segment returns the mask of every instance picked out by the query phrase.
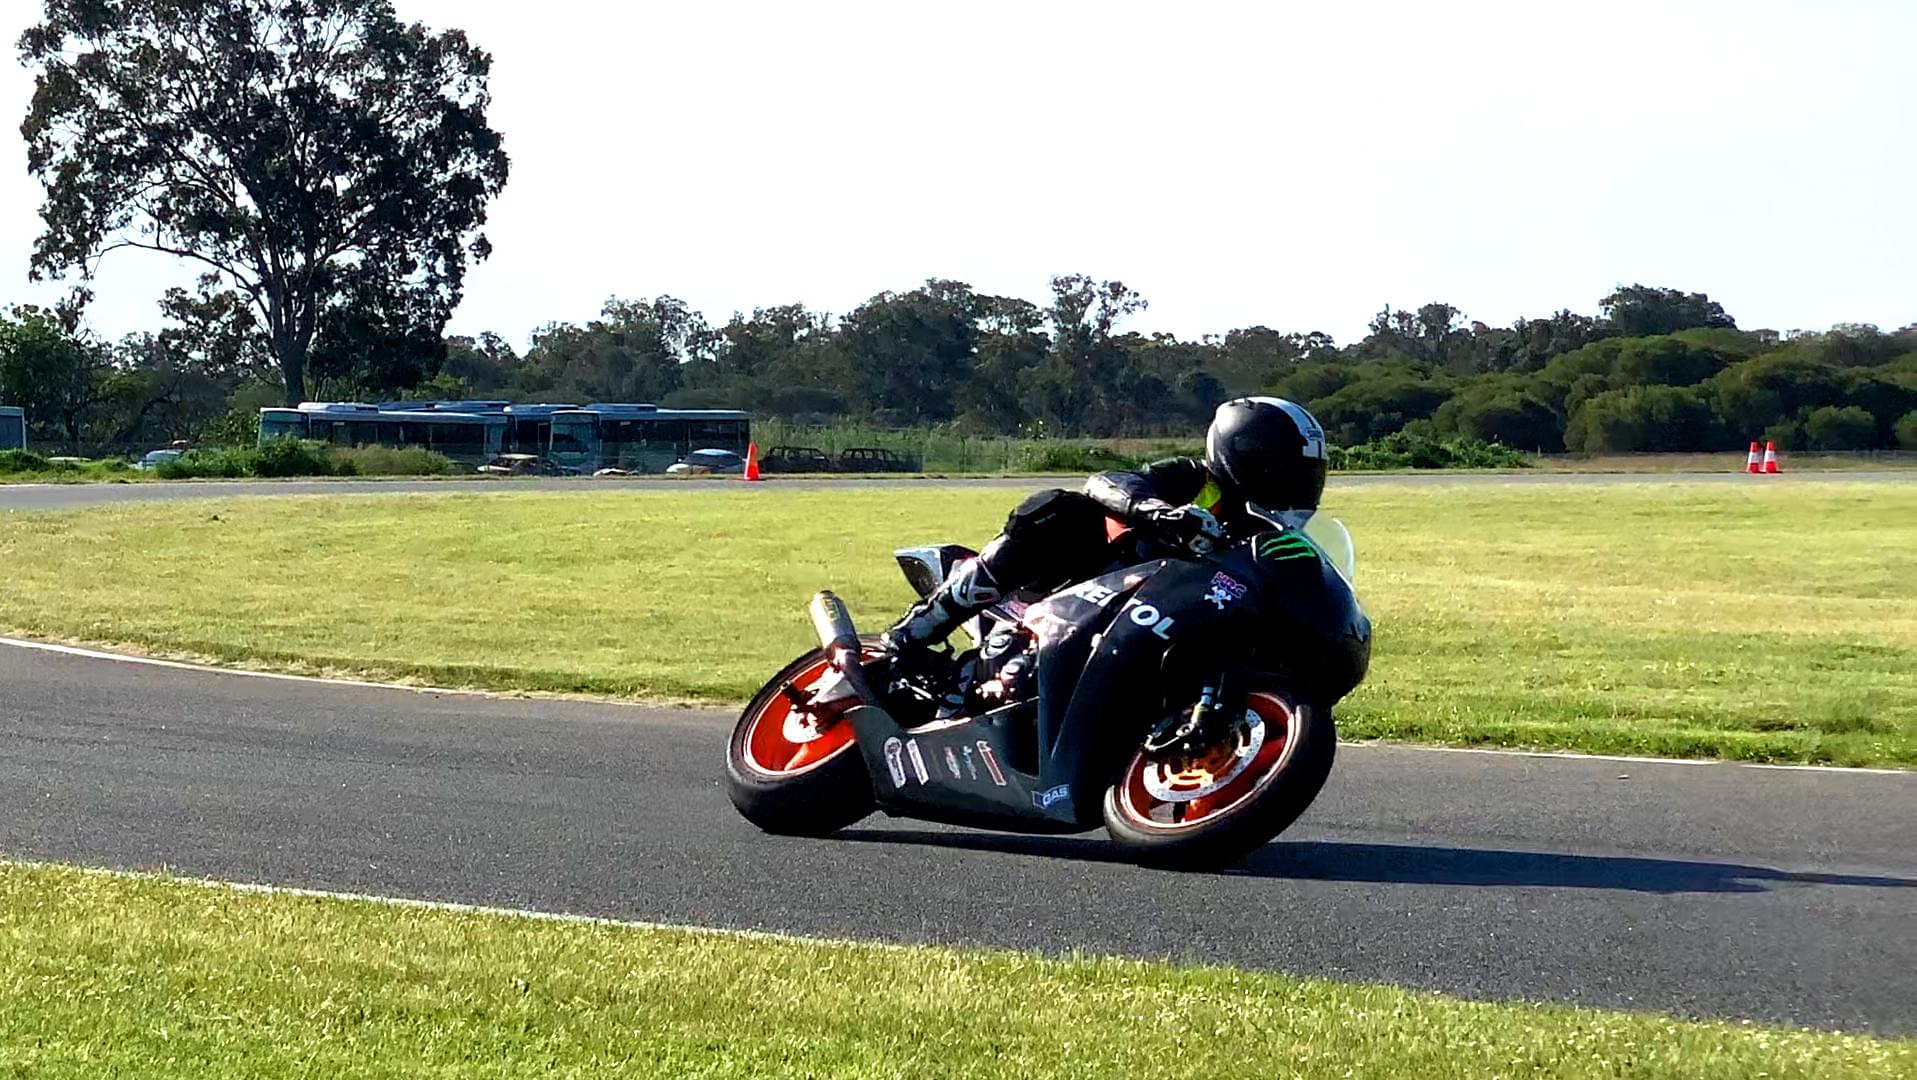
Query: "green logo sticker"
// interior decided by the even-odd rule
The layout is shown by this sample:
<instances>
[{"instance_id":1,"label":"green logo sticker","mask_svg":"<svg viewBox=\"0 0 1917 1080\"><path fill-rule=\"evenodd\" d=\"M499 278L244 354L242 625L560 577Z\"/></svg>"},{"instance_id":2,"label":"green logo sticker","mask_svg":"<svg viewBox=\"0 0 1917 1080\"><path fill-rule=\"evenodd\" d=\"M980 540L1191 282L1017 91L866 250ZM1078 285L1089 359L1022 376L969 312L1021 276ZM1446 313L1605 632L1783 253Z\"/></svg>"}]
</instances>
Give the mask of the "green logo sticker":
<instances>
[{"instance_id":1,"label":"green logo sticker","mask_svg":"<svg viewBox=\"0 0 1917 1080\"><path fill-rule=\"evenodd\" d=\"M1255 549L1255 556L1273 561L1282 561L1294 559L1316 559L1319 553L1314 545L1303 533L1288 532L1259 541Z\"/></svg>"}]
</instances>

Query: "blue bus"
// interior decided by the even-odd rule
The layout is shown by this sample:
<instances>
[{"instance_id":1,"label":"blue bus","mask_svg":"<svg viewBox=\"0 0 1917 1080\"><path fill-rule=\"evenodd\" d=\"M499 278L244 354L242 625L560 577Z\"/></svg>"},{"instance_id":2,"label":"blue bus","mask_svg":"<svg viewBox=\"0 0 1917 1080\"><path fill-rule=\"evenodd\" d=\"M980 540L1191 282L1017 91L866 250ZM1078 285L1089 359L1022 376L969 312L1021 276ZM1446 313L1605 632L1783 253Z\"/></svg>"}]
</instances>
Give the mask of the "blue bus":
<instances>
[{"instance_id":1,"label":"blue bus","mask_svg":"<svg viewBox=\"0 0 1917 1080\"><path fill-rule=\"evenodd\" d=\"M482 465L504 450L509 421L503 413L463 413L430 409L390 410L374 404L327 402L304 402L297 408L262 408L259 443L286 437L311 439L339 446L421 447L472 466Z\"/></svg>"},{"instance_id":2,"label":"blue bus","mask_svg":"<svg viewBox=\"0 0 1917 1080\"><path fill-rule=\"evenodd\" d=\"M562 468L586 473L609 467L636 473L662 473L671 465L684 459L695 449L721 449L745 456L751 438L749 413L734 410L666 409L650 404L598 403L552 413L548 460Z\"/></svg>"},{"instance_id":3,"label":"blue bus","mask_svg":"<svg viewBox=\"0 0 1917 1080\"><path fill-rule=\"evenodd\" d=\"M25 411L19 407L0 406L0 451L9 450L24 450L26 445L25 434Z\"/></svg>"},{"instance_id":4,"label":"blue bus","mask_svg":"<svg viewBox=\"0 0 1917 1080\"><path fill-rule=\"evenodd\" d=\"M548 403L516 404L506 400L485 399L481 400L413 400L381 402L377 407L383 412L424 412L478 415L504 415L508 420L503 452L528 454L544 457L548 452L550 444L551 416L556 412L577 409L578 405Z\"/></svg>"},{"instance_id":5,"label":"blue bus","mask_svg":"<svg viewBox=\"0 0 1917 1080\"><path fill-rule=\"evenodd\" d=\"M723 449L744 456L751 438L749 413L733 410L679 410L638 403L522 404L491 400L460 401L392 401L375 404L306 402L295 408L262 408L259 442L288 437L313 439L338 445L422 446L476 467L502 452L534 455L566 472L589 473L610 467L633 473L659 473L697 449Z\"/></svg>"}]
</instances>

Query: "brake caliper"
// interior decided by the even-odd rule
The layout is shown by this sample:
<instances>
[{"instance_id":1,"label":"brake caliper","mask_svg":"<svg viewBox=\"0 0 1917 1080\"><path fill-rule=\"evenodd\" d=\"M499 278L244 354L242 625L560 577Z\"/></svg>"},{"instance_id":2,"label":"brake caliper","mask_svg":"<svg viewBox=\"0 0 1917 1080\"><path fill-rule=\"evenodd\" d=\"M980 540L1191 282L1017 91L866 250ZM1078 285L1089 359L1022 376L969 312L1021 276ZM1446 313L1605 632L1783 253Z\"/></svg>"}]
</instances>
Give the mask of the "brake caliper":
<instances>
[{"instance_id":1,"label":"brake caliper","mask_svg":"<svg viewBox=\"0 0 1917 1080\"><path fill-rule=\"evenodd\" d=\"M1144 742L1145 752L1155 757L1175 749L1186 754L1196 753L1219 737L1219 718L1223 712L1217 705L1217 688L1206 685L1188 716L1179 711L1169 714L1153 729Z\"/></svg>"}]
</instances>

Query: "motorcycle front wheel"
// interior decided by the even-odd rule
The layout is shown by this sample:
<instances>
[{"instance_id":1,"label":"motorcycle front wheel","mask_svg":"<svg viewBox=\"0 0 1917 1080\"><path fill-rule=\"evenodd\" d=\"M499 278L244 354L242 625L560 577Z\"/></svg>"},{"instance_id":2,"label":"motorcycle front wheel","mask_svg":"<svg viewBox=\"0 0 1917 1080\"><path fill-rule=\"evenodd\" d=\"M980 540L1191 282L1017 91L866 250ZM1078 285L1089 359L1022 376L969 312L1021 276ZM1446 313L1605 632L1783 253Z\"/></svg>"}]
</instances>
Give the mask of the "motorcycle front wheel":
<instances>
[{"instance_id":1,"label":"motorcycle front wheel","mask_svg":"<svg viewBox=\"0 0 1917 1080\"><path fill-rule=\"evenodd\" d=\"M1330 710L1273 686L1247 693L1244 714L1215 745L1194 754L1151 756L1141 751L1132 756L1105 797L1102 816L1111 839L1142 863L1181 868L1201 868L1230 864L1268 842L1300 816L1322 789L1335 757L1336 733Z\"/></svg>"},{"instance_id":2,"label":"motorcycle front wheel","mask_svg":"<svg viewBox=\"0 0 1917 1080\"><path fill-rule=\"evenodd\" d=\"M741 815L768 833L819 837L853 824L876 808L869 774L855 741L851 724L842 717L821 720L799 708L794 701L827 675L831 666L823 650L813 650L793 661L770 680L743 710L729 740L726 764L726 792Z\"/></svg>"}]
</instances>

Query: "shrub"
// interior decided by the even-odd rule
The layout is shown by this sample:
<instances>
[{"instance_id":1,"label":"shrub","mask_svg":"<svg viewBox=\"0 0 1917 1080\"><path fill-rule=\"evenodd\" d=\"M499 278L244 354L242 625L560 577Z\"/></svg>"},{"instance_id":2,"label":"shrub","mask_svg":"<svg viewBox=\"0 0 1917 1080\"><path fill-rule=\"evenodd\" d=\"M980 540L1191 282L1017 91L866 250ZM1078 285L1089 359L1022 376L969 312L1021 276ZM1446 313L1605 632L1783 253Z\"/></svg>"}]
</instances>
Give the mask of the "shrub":
<instances>
[{"instance_id":1,"label":"shrub","mask_svg":"<svg viewBox=\"0 0 1917 1080\"><path fill-rule=\"evenodd\" d=\"M363 447L340 448L312 440L277 439L257 448L231 449L193 449L175 460L159 464L154 471L163 479L260 477L273 478L328 476L444 475L460 471L459 466L442 455L420 448Z\"/></svg>"},{"instance_id":2,"label":"shrub","mask_svg":"<svg viewBox=\"0 0 1917 1080\"><path fill-rule=\"evenodd\" d=\"M253 476L273 478L333 475L337 472L327 444L311 440L275 439L255 449L235 453L250 457Z\"/></svg>"},{"instance_id":3,"label":"shrub","mask_svg":"<svg viewBox=\"0 0 1917 1080\"><path fill-rule=\"evenodd\" d=\"M218 478L232 479L251 475L253 450L196 449L187 451L178 458L158 463L152 471L163 479Z\"/></svg>"},{"instance_id":4,"label":"shrub","mask_svg":"<svg viewBox=\"0 0 1917 1080\"><path fill-rule=\"evenodd\" d=\"M258 441L260 422L259 410L247 408L235 408L201 428L197 437L199 442L206 445L239 449L253 447Z\"/></svg>"},{"instance_id":5,"label":"shrub","mask_svg":"<svg viewBox=\"0 0 1917 1080\"><path fill-rule=\"evenodd\" d=\"M1022 471L1048 473L1087 473L1136 468L1140 463L1108 448L1094 445L1042 441L1024 448L1020 456L1019 467Z\"/></svg>"},{"instance_id":6,"label":"shrub","mask_svg":"<svg viewBox=\"0 0 1917 1080\"><path fill-rule=\"evenodd\" d=\"M418 447L399 448L369 446L350 448L335 448L330 452L335 474L343 476L389 476L450 475L464 470L456 463L443 455Z\"/></svg>"},{"instance_id":7,"label":"shrub","mask_svg":"<svg viewBox=\"0 0 1917 1080\"><path fill-rule=\"evenodd\" d=\"M32 451L20 449L0 451L0 474L7 474L48 471L52 465L46 457Z\"/></svg>"},{"instance_id":8,"label":"shrub","mask_svg":"<svg viewBox=\"0 0 1917 1080\"><path fill-rule=\"evenodd\" d=\"M1469 438L1441 440L1405 433L1398 433L1382 439L1349 447L1332 447L1329 464L1335 469L1357 471L1410 468L1419 469L1473 468L1522 468L1531 466L1529 458L1521 452L1502 445Z\"/></svg>"},{"instance_id":9,"label":"shrub","mask_svg":"<svg viewBox=\"0 0 1917 1080\"><path fill-rule=\"evenodd\" d=\"M1805 430L1810 449L1839 451L1866 449L1871 445L1876 433L1876 420L1868 410L1855 406L1838 407L1826 406L1812 410L1805 418Z\"/></svg>"},{"instance_id":10,"label":"shrub","mask_svg":"<svg viewBox=\"0 0 1917 1080\"><path fill-rule=\"evenodd\" d=\"M1898 420L1894 426L1894 431L1897 442L1900 447L1910 450L1917 450L1917 411L1912 411Z\"/></svg>"},{"instance_id":11,"label":"shrub","mask_svg":"<svg viewBox=\"0 0 1917 1080\"><path fill-rule=\"evenodd\" d=\"M1692 388L1642 385L1601 392L1585 400L1569 417L1564 442L1570 451L1589 453L1705 449L1710 443L1713 426L1712 410L1704 394Z\"/></svg>"},{"instance_id":12,"label":"shrub","mask_svg":"<svg viewBox=\"0 0 1917 1080\"><path fill-rule=\"evenodd\" d=\"M1765 442L1774 442L1779 448L1788 450L1801 449L1805 446L1805 437L1802 425L1796 419L1784 419L1771 424L1763 429L1761 437Z\"/></svg>"}]
</instances>

